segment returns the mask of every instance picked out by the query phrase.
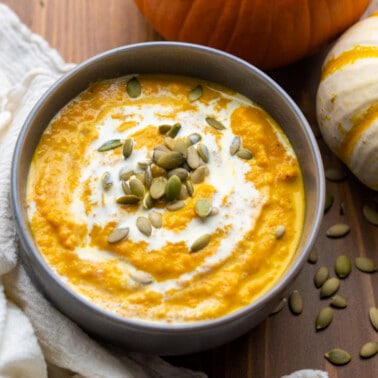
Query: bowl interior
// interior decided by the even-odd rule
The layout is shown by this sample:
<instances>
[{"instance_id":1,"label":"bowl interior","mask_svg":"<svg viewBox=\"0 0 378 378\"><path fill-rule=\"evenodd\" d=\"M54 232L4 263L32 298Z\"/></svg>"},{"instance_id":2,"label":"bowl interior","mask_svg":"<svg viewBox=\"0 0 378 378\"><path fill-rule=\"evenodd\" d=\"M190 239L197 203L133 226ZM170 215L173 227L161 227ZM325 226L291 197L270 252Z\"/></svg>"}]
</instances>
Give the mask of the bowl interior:
<instances>
[{"instance_id":1,"label":"bowl interior","mask_svg":"<svg viewBox=\"0 0 378 378\"><path fill-rule=\"evenodd\" d=\"M245 62L225 53L205 47L171 42L151 42L119 48L95 57L76 67L55 84L38 103L28 118L20 135L15 151L12 172L12 184L11 193L16 222L24 249L29 257L28 262L33 270L40 270L44 263L33 241L29 228L25 204L26 183L30 162L41 135L50 121L63 106L94 81L135 73L168 73L195 77L219 83L241 93L261 106L275 119L285 132L294 148L302 170L305 187L305 218L303 231L293 264L281 281L272 291L250 306L261 307L274 295L281 292L299 272L301 266L306 259L318 230L323 212L324 196L324 183L322 163L315 139L307 122L298 108L285 92L271 79L263 73Z\"/></svg>"}]
</instances>

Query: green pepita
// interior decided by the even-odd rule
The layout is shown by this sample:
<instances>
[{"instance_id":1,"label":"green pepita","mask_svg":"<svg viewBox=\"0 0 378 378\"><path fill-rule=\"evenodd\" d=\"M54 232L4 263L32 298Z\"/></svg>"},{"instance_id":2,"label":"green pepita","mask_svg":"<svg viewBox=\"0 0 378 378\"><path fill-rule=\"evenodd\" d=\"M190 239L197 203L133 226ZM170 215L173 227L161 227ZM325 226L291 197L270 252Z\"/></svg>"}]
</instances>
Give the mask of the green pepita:
<instances>
[{"instance_id":1,"label":"green pepita","mask_svg":"<svg viewBox=\"0 0 378 378\"><path fill-rule=\"evenodd\" d=\"M363 214L367 221L376 226L378 226L378 211L367 205L364 205L363 208Z\"/></svg>"},{"instance_id":2,"label":"green pepita","mask_svg":"<svg viewBox=\"0 0 378 378\"><path fill-rule=\"evenodd\" d=\"M349 225L342 223L337 223L328 228L326 232L327 237L332 238L338 238L346 236L350 231L350 229Z\"/></svg>"},{"instance_id":3,"label":"green pepita","mask_svg":"<svg viewBox=\"0 0 378 378\"><path fill-rule=\"evenodd\" d=\"M144 183L147 189L149 189L151 185L152 181L153 178L151 165L148 165L145 171L145 178Z\"/></svg>"},{"instance_id":4,"label":"green pepita","mask_svg":"<svg viewBox=\"0 0 378 378\"><path fill-rule=\"evenodd\" d=\"M186 188L189 196L192 197L193 197L194 193L194 187L192 183L192 180L186 180L185 183Z\"/></svg>"},{"instance_id":5,"label":"green pepita","mask_svg":"<svg viewBox=\"0 0 378 378\"><path fill-rule=\"evenodd\" d=\"M378 332L378 308L377 308L373 306L369 308L369 317L372 325L377 332Z\"/></svg>"},{"instance_id":6,"label":"green pepita","mask_svg":"<svg viewBox=\"0 0 378 378\"><path fill-rule=\"evenodd\" d=\"M159 158L156 163L161 167L165 169L173 169L178 167L183 163L185 159L184 159L183 155L178 152L174 151L172 151L166 153Z\"/></svg>"},{"instance_id":7,"label":"green pepita","mask_svg":"<svg viewBox=\"0 0 378 378\"><path fill-rule=\"evenodd\" d=\"M193 102L201 98L203 93L203 89L202 85L199 84L191 90L188 94L188 98L190 102Z\"/></svg>"},{"instance_id":8,"label":"green pepita","mask_svg":"<svg viewBox=\"0 0 378 378\"><path fill-rule=\"evenodd\" d=\"M152 198L150 193L146 193L143 199L143 207L148 210L149 209L151 209L154 205L154 199Z\"/></svg>"},{"instance_id":9,"label":"green pepita","mask_svg":"<svg viewBox=\"0 0 378 378\"><path fill-rule=\"evenodd\" d=\"M316 264L318 260L318 253L316 248L314 246L311 251L308 257L307 261L311 264Z\"/></svg>"},{"instance_id":10,"label":"green pepita","mask_svg":"<svg viewBox=\"0 0 378 378\"><path fill-rule=\"evenodd\" d=\"M298 290L293 290L289 297L289 307L291 311L294 315L298 315L302 313L304 305L303 298L301 294Z\"/></svg>"},{"instance_id":11,"label":"green pepita","mask_svg":"<svg viewBox=\"0 0 378 378\"><path fill-rule=\"evenodd\" d=\"M343 297L339 295L336 295L332 297L330 304L332 307L339 308L339 309L347 307L347 300Z\"/></svg>"},{"instance_id":12,"label":"green pepita","mask_svg":"<svg viewBox=\"0 0 378 378\"><path fill-rule=\"evenodd\" d=\"M209 161L210 154L208 149L206 145L200 142L200 143L197 144L197 150L198 154L201 158L203 162L208 163Z\"/></svg>"},{"instance_id":13,"label":"green pepita","mask_svg":"<svg viewBox=\"0 0 378 378\"><path fill-rule=\"evenodd\" d=\"M324 213L326 213L332 206L334 202L334 197L332 193L326 192L325 201L324 209Z\"/></svg>"},{"instance_id":14,"label":"green pepita","mask_svg":"<svg viewBox=\"0 0 378 378\"><path fill-rule=\"evenodd\" d=\"M131 195L132 194L128 181L122 180L122 184L121 182L123 192L127 195Z\"/></svg>"},{"instance_id":15,"label":"green pepita","mask_svg":"<svg viewBox=\"0 0 378 378\"><path fill-rule=\"evenodd\" d=\"M187 157L188 151L188 144L186 139L181 138L176 140L172 150L180 153L185 157Z\"/></svg>"},{"instance_id":16,"label":"green pepita","mask_svg":"<svg viewBox=\"0 0 378 378\"><path fill-rule=\"evenodd\" d=\"M197 200L195 204L195 211L198 216L202 218L204 218L210 215L211 214L212 206L212 202L210 199L206 198L201 198Z\"/></svg>"},{"instance_id":17,"label":"green pepita","mask_svg":"<svg viewBox=\"0 0 378 378\"><path fill-rule=\"evenodd\" d=\"M241 146L241 138L239 136L235 136L232 141L230 146L230 150L229 150L231 155L235 155L237 153Z\"/></svg>"},{"instance_id":18,"label":"green pepita","mask_svg":"<svg viewBox=\"0 0 378 378\"><path fill-rule=\"evenodd\" d=\"M102 152L114 149L122 145L122 143L120 139L113 139L107 141L98 148L97 151Z\"/></svg>"},{"instance_id":19,"label":"green pepita","mask_svg":"<svg viewBox=\"0 0 378 378\"><path fill-rule=\"evenodd\" d=\"M132 139L131 138L127 138L124 143L123 148L123 155L125 159L129 158L131 156L133 149L133 145L134 143Z\"/></svg>"},{"instance_id":20,"label":"green pepita","mask_svg":"<svg viewBox=\"0 0 378 378\"><path fill-rule=\"evenodd\" d=\"M177 211L185 207L185 201L181 200L173 200L175 201L171 201L166 204L166 209L170 211Z\"/></svg>"},{"instance_id":21,"label":"green pepita","mask_svg":"<svg viewBox=\"0 0 378 378\"><path fill-rule=\"evenodd\" d=\"M174 138L176 137L181 128L181 124L179 123L175 123L167 133L166 132L167 137Z\"/></svg>"},{"instance_id":22,"label":"green pepita","mask_svg":"<svg viewBox=\"0 0 378 378\"><path fill-rule=\"evenodd\" d=\"M172 175L168 180L166 185L165 188L165 196L168 201L172 201L177 199L180 193L181 187L181 182L180 178L176 175Z\"/></svg>"},{"instance_id":23,"label":"green pepita","mask_svg":"<svg viewBox=\"0 0 378 378\"><path fill-rule=\"evenodd\" d=\"M350 354L346 351L342 349L338 348L334 348L325 353L325 358L330 362L335 365L344 365L350 362L351 358Z\"/></svg>"},{"instance_id":24,"label":"green pepita","mask_svg":"<svg viewBox=\"0 0 378 378\"><path fill-rule=\"evenodd\" d=\"M116 203L123 205L133 205L138 203L140 199L140 198L132 194L127 195L126 193L126 195L119 197L116 199Z\"/></svg>"},{"instance_id":25,"label":"green pepita","mask_svg":"<svg viewBox=\"0 0 378 378\"><path fill-rule=\"evenodd\" d=\"M191 177L191 181L195 184L197 184L203 182L207 174L208 170L208 169L205 165L201 165L203 166L200 166L192 172Z\"/></svg>"},{"instance_id":26,"label":"green pepita","mask_svg":"<svg viewBox=\"0 0 378 378\"><path fill-rule=\"evenodd\" d=\"M155 211L153 211L148 214L149 221L150 219L151 225L155 228L161 228L162 226L163 221L162 216L159 212Z\"/></svg>"},{"instance_id":27,"label":"green pepita","mask_svg":"<svg viewBox=\"0 0 378 378\"><path fill-rule=\"evenodd\" d=\"M242 147L236 152L236 156L237 156L242 159L247 160L248 160L252 159L253 155L251 151L249 149Z\"/></svg>"},{"instance_id":28,"label":"green pepita","mask_svg":"<svg viewBox=\"0 0 378 378\"><path fill-rule=\"evenodd\" d=\"M129 227L121 227L114 229L109 235L107 239L108 243L112 243L111 244L119 242L123 240L128 236L129 232Z\"/></svg>"},{"instance_id":29,"label":"green pepita","mask_svg":"<svg viewBox=\"0 0 378 378\"><path fill-rule=\"evenodd\" d=\"M150 188L150 194L153 200L154 199L158 199L162 197L165 193L165 189L167 181L167 179L166 178L161 176L162 177L153 178L152 181Z\"/></svg>"},{"instance_id":30,"label":"green pepita","mask_svg":"<svg viewBox=\"0 0 378 378\"><path fill-rule=\"evenodd\" d=\"M167 133L172 127L171 125L163 124L158 127L159 133L163 135Z\"/></svg>"},{"instance_id":31,"label":"green pepita","mask_svg":"<svg viewBox=\"0 0 378 378\"><path fill-rule=\"evenodd\" d=\"M124 167L119 172L119 179L121 180L125 180L125 181L129 179L133 174L134 176L134 170Z\"/></svg>"},{"instance_id":32,"label":"green pepita","mask_svg":"<svg viewBox=\"0 0 378 378\"><path fill-rule=\"evenodd\" d=\"M330 277L332 278L328 278L323 284L320 289L320 298L327 298L331 296L336 293L340 286L340 282L338 278L336 277Z\"/></svg>"},{"instance_id":33,"label":"green pepita","mask_svg":"<svg viewBox=\"0 0 378 378\"><path fill-rule=\"evenodd\" d=\"M150 236L152 232L152 226L150 221L147 217L141 216L139 216L136 220L136 225L140 232L147 236Z\"/></svg>"},{"instance_id":34,"label":"green pepita","mask_svg":"<svg viewBox=\"0 0 378 378\"><path fill-rule=\"evenodd\" d=\"M333 319L333 310L332 308L327 306L327 307L322 308L318 313L316 319L316 323L315 323L317 331L322 330L328 327L332 321Z\"/></svg>"},{"instance_id":35,"label":"green pepita","mask_svg":"<svg viewBox=\"0 0 378 378\"><path fill-rule=\"evenodd\" d=\"M367 273L373 273L377 271L377 265L374 260L368 257L362 256L360 256L355 258L355 266L361 271Z\"/></svg>"},{"instance_id":36,"label":"green pepita","mask_svg":"<svg viewBox=\"0 0 378 378\"><path fill-rule=\"evenodd\" d=\"M210 126L215 129L219 131L224 130L226 127L219 121L211 117L206 117L206 121L208 124Z\"/></svg>"},{"instance_id":37,"label":"green pepita","mask_svg":"<svg viewBox=\"0 0 378 378\"><path fill-rule=\"evenodd\" d=\"M374 341L372 341L365 343L361 348L359 354L361 358L370 358L372 357L378 353L378 342Z\"/></svg>"},{"instance_id":38,"label":"green pepita","mask_svg":"<svg viewBox=\"0 0 378 378\"><path fill-rule=\"evenodd\" d=\"M200 163L200 156L194 146L190 146L187 150L187 156L186 161L188 165L191 169L195 169L199 167Z\"/></svg>"},{"instance_id":39,"label":"green pepita","mask_svg":"<svg viewBox=\"0 0 378 378\"><path fill-rule=\"evenodd\" d=\"M189 174L187 170L179 167L180 168L176 168L169 171L167 175L168 178L174 175L178 176L183 183L187 178L188 178Z\"/></svg>"},{"instance_id":40,"label":"green pepita","mask_svg":"<svg viewBox=\"0 0 378 378\"><path fill-rule=\"evenodd\" d=\"M281 300L278 304L273 310L270 314L270 315L274 315L278 313L284 308L287 303L287 299L285 297L281 299Z\"/></svg>"},{"instance_id":41,"label":"green pepita","mask_svg":"<svg viewBox=\"0 0 378 378\"><path fill-rule=\"evenodd\" d=\"M145 189L144 185L140 180L136 178L133 178L129 180L129 186L132 194L136 196L141 199L142 198L144 197L145 193Z\"/></svg>"},{"instance_id":42,"label":"green pepita","mask_svg":"<svg viewBox=\"0 0 378 378\"><path fill-rule=\"evenodd\" d=\"M340 278L346 278L350 273L352 268L352 264L350 258L346 255L340 255L336 258L335 267L335 271L336 275Z\"/></svg>"},{"instance_id":43,"label":"green pepita","mask_svg":"<svg viewBox=\"0 0 378 378\"><path fill-rule=\"evenodd\" d=\"M141 92L141 84L137 77L136 78L135 76L128 80L128 81L126 85L126 90L128 94L131 98L136 98L140 96Z\"/></svg>"},{"instance_id":44,"label":"green pepita","mask_svg":"<svg viewBox=\"0 0 378 378\"><path fill-rule=\"evenodd\" d=\"M329 277L329 271L328 267L324 266L322 266L318 268L314 276L314 283L316 288L320 288L327 280Z\"/></svg>"},{"instance_id":45,"label":"green pepita","mask_svg":"<svg viewBox=\"0 0 378 378\"><path fill-rule=\"evenodd\" d=\"M192 244L190 248L190 252L196 252L204 248L209 244L211 237L211 235L209 234L204 234L195 240Z\"/></svg>"}]
</instances>

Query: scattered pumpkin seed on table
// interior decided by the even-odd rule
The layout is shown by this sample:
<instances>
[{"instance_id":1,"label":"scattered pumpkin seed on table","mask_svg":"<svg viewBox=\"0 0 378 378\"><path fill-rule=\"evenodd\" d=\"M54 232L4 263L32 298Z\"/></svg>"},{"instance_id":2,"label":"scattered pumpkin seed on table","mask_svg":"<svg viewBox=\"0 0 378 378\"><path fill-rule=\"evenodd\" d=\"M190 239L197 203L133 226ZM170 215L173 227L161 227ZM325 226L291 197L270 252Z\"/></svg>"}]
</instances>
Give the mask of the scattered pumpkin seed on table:
<instances>
[{"instance_id":1,"label":"scattered pumpkin seed on table","mask_svg":"<svg viewBox=\"0 0 378 378\"><path fill-rule=\"evenodd\" d=\"M336 223L328 228L326 232L326 236L330 238L338 238L346 236L350 231L350 226L346 224L342 223Z\"/></svg>"},{"instance_id":2,"label":"scattered pumpkin seed on table","mask_svg":"<svg viewBox=\"0 0 378 378\"><path fill-rule=\"evenodd\" d=\"M340 255L336 258L335 267L335 271L336 275L340 278L346 278L350 273L352 268L352 264L350 258L346 255Z\"/></svg>"},{"instance_id":3,"label":"scattered pumpkin seed on table","mask_svg":"<svg viewBox=\"0 0 378 378\"><path fill-rule=\"evenodd\" d=\"M332 193L326 192L325 202L324 209L324 213L326 213L332 206L334 202L334 197Z\"/></svg>"},{"instance_id":4,"label":"scattered pumpkin seed on table","mask_svg":"<svg viewBox=\"0 0 378 378\"><path fill-rule=\"evenodd\" d=\"M326 281L329 277L329 271L328 267L324 266L320 266L315 273L314 278L314 283L316 288L320 288Z\"/></svg>"},{"instance_id":5,"label":"scattered pumpkin seed on table","mask_svg":"<svg viewBox=\"0 0 378 378\"><path fill-rule=\"evenodd\" d=\"M338 295L333 296L331 299L330 305L333 307L341 309L347 307L347 300L343 297L337 294Z\"/></svg>"},{"instance_id":6,"label":"scattered pumpkin seed on table","mask_svg":"<svg viewBox=\"0 0 378 378\"><path fill-rule=\"evenodd\" d=\"M350 362L351 361L351 357L349 353L345 350L338 348L334 348L325 353L324 357L330 362L335 365L344 365Z\"/></svg>"},{"instance_id":7,"label":"scattered pumpkin seed on table","mask_svg":"<svg viewBox=\"0 0 378 378\"><path fill-rule=\"evenodd\" d=\"M304 305L303 298L301 294L298 290L293 290L289 297L289 307L292 313L296 315L298 315L302 313Z\"/></svg>"},{"instance_id":8,"label":"scattered pumpkin seed on table","mask_svg":"<svg viewBox=\"0 0 378 378\"><path fill-rule=\"evenodd\" d=\"M373 306L369 308L369 318L372 325L377 332L378 332L378 308L377 308Z\"/></svg>"},{"instance_id":9,"label":"scattered pumpkin seed on table","mask_svg":"<svg viewBox=\"0 0 378 378\"><path fill-rule=\"evenodd\" d=\"M367 205L364 205L363 208L363 214L366 220L372 224L376 226L378 226L378 211L374 209L374 208Z\"/></svg>"},{"instance_id":10,"label":"scattered pumpkin seed on table","mask_svg":"<svg viewBox=\"0 0 378 378\"><path fill-rule=\"evenodd\" d=\"M361 358L370 358L372 357L378 353L378 342L374 341L372 341L365 343L361 348L359 354Z\"/></svg>"},{"instance_id":11,"label":"scattered pumpkin seed on table","mask_svg":"<svg viewBox=\"0 0 378 378\"><path fill-rule=\"evenodd\" d=\"M318 253L316 248L314 246L311 251L308 257L307 261L311 264L316 264L318 260Z\"/></svg>"},{"instance_id":12,"label":"scattered pumpkin seed on table","mask_svg":"<svg viewBox=\"0 0 378 378\"><path fill-rule=\"evenodd\" d=\"M376 272L378 268L376 262L375 264L374 260L368 257L362 256L360 256L355 258L355 266L361 271L367 273L372 273Z\"/></svg>"},{"instance_id":13,"label":"scattered pumpkin seed on table","mask_svg":"<svg viewBox=\"0 0 378 378\"><path fill-rule=\"evenodd\" d=\"M324 329L328 327L332 321L333 319L333 309L329 306L322 308L318 313L316 319L315 326L316 324L316 330L319 331Z\"/></svg>"},{"instance_id":14,"label":"scattered pumpkin seed on table","mask_svg":"<svg viewBox=\"0 0 378 378\"><path fill-rule=\"evenodd\" d=\"M340 286L340 282L338 278L336 277L331 277L326 280L320 288L320 298L327 298L331 296L337 292Z\"/></svg>"}]
</instances>

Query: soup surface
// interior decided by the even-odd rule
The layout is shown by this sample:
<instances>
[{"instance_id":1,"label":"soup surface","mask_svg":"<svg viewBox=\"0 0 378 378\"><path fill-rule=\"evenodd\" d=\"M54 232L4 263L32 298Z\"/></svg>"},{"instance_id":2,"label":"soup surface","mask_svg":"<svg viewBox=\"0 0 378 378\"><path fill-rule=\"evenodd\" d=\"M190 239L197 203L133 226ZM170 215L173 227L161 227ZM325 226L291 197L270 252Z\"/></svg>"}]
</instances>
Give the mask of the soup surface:
<instances>
[{"instance_id":1,"label":"soup surface","mask_svg":"<svg viewBox=\"0 0 378 378\"><path fill-rule=\"evenodd\" d=\"M163 322L189 322L217 318L248 305L268 291L280 279L292 262L301 233L304 214L304 194L301 173L295 154L282 130L264 110L244 97L219 85L191 78L163 75L137 75L94 83L62 109L51 122L42 136L34 155L29 174L27 192L28 214L36 243L48 263L69 287L91 302L106 310L124 317Z\"/></svg>"}]
</instances>

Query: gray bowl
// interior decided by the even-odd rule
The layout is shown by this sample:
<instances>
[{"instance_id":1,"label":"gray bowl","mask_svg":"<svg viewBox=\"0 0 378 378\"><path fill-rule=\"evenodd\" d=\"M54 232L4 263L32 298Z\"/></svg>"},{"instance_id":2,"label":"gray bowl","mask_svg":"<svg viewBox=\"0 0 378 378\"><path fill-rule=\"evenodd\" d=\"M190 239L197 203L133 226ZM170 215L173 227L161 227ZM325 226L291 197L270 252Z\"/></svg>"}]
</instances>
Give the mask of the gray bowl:
<instances>
[{"instance_id":1,"label":"gray bowl","mask_svg":"<svg viewBox=\"0 0 378 378\"><path fill-rule=\"evenodd\" d=\"M18 139L13 158L11 186L11 199L16 223L23 250L22 256L24 264L34 283L57 308L91 334L134 351L166 355L193 353L223 344L243 334L266 318L283 296L287 295L290 286L306 261L322 220L325 190L322 162L316 141L306 120L296 105L276 83L261 71L242 60L221 51L197 45L168 42L151 42L121 47L99 55L77 66L54 84L35 106L25 123ZM59 110L93 81L135 73L167 73L191 76L219 83L245 95L263 107L281 126L295 149L303 174L305 189L305 217L303 231L294 261L280 282L265 295L239 311L214 320L184 324L162 324L122 318L102 310L68 289L62 281L47 264L37 248L30 230L25 203L28 171L34 151L45 128Z\"/></svg>"}]
</instances>

